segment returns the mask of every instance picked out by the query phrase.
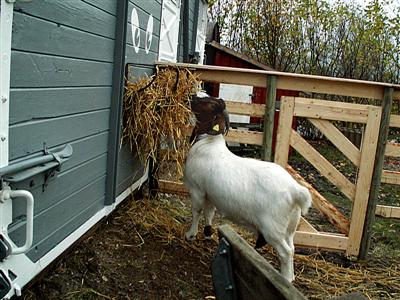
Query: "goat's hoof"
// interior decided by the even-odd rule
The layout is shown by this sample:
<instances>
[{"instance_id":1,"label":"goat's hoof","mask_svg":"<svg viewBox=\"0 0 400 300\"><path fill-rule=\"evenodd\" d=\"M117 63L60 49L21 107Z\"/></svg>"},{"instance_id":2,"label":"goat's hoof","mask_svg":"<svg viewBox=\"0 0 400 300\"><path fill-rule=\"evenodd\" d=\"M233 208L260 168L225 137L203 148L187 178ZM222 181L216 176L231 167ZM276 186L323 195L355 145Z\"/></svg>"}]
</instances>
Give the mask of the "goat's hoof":
<instances>
[{"instance_id":1,"label":"goat's hoof","mask_svg":"<svg viewBox=\"0 0 400 300\"><path fill-rule=\"evenodd\" d=\"M193 234L186 233L185 236L185 240L191 242L195 240L196 239L196 235L191 235Z\"/></svg>"},{"instance_id":2,"label":"goat's hoof","mask_svg":"<svg viewBox=\"0 0 400 300\"><path fill-rule=\"evenodd\" d=\"M212 227L209 225L208 225L204 227L204 235L206 240L210 240L212 239L213 231Z\"/></svg>"}]
</instances>

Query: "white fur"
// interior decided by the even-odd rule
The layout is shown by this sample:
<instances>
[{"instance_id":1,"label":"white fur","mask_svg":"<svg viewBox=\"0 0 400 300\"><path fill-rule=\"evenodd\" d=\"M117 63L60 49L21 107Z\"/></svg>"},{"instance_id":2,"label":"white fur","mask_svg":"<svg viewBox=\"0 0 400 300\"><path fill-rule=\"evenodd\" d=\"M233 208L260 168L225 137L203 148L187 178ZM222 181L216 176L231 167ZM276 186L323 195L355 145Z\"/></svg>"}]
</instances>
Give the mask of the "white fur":
<instances>
[{"instance_id":1,"label":"white fur","mask_svg":"<svg viewBox=\"0 0 400 300\"><path fill-rule=\"evenodd\" d=\"M290 282L294 280L293 261L294 250L293 237L301 215L306 213L311 204L311 196L308 190L296 182L286 170L274 163L239 157L230 152L226 146L225 141L222 135L213 136L209 135L204 135L196 142L190 150L186 161L184 181L191 193L192 209L193 218L191 227L186 234L186 240L193 240L197 236L200 213L204 209L205 225L211 225L216 208L224 216L235 222L246 226L256 233L261 233L267 242L275 248L281 261L281 274Z\"/></svg>"}]
</instances>

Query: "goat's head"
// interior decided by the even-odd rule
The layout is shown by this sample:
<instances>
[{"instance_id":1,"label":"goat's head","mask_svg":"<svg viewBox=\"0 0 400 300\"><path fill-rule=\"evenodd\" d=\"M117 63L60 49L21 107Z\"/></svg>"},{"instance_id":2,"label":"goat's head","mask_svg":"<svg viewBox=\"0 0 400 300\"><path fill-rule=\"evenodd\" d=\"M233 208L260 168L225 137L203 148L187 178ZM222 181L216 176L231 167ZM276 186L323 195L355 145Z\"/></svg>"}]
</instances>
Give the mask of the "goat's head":
<instances>
[{"instance_id":1,"label":"goat's head","mask_svg":"<svg viewBox=\"0 0 400 300\"><path fill-rule=\"evenodd\" d=\"M193 141L198 135L206 133L212 135L216 135L228 132L229 128L229 116L226 107L225 103L222 99L208 96L209 95L202 95L205 97L194 96L192 97L191 106L192 111L196 117L196 125L192 132L191 141Z\"/></svg>"}]
</instances>

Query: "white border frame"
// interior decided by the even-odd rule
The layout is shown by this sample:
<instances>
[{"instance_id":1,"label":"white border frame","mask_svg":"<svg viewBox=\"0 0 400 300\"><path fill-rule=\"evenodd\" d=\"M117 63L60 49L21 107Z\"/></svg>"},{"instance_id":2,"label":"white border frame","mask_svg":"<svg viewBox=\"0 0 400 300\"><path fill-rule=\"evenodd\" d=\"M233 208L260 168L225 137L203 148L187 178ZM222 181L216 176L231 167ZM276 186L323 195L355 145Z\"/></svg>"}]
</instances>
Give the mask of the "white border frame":
<instances>
[{"instance_id":1,"label":"white border frame","mask_svg":"<svg viewBox=\"0 0 400 300\"><path fill-rule=\"evenodd\" d=\"M9 130L9 107L10 85L10 73L11 51L12 21L13 23L13 3L8 2L5 0L1 0L0 17L0 168L3 167L8 166L9 161L9 144L8 140Z\"/></svg>"}]
</instances>

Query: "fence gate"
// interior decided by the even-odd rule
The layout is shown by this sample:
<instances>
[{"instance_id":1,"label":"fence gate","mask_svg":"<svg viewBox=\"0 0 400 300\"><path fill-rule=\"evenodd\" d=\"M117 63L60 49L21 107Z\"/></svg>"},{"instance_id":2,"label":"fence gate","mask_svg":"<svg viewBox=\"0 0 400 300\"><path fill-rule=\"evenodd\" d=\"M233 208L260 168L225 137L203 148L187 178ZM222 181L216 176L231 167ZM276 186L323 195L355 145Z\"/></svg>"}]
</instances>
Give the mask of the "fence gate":
<instances>
[{"instance_id":1,"label":"fence gate","mask_svg":"<svg viewBox=\"0 0 400 300\"><path fill-rule=\"evenodd\" d=\"M358 256L362 237L372 177L381 117L381 107L296 97L283 97L281 101L281 107L275 154L275 162L287 168L290 173L299 181L306 185L311 190L313 197L313 206L322 212L340 233L335 234L319 232L303 218L295 237L295 243L300 246L313 247L345 251L348 256ZM351 219L347 218L321 195L287 164L290 145L307 160L325 177L341 191L352 203ZM293 116L306 118L317 128L359 169L355 185L339 171L292 128ZM361 123L365 124L365 131L360 150L342 134L331 121L339 121Z\"/></svg>"}]
</instances>

